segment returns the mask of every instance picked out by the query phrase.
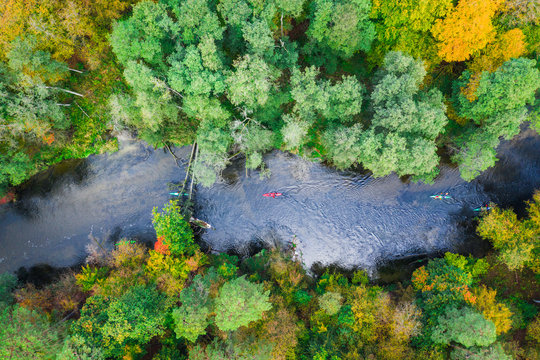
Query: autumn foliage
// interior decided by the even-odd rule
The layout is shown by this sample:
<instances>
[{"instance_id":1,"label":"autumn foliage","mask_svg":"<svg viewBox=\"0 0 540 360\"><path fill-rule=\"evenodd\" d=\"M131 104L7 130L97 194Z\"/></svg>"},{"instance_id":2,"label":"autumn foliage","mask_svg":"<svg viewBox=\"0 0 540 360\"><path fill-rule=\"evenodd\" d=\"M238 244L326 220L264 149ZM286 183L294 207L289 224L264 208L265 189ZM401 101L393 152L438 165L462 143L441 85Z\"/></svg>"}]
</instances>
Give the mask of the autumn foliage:
<instances>
[{"instance_id":1,"label":"autumn foliage","mask_svg":"<svg viewBox=\"0 0 540 360\"><path fill-rule=\"evenodd\" d=\"M154 245L154 249L155 251L164 255L170 255L170 253L169 246L165 243L164 242L165 239L164 236L159 236L157 239L156 243Z\"/></svg>"},{"instance_id":2,"label":"autumn foliage","mask_svg":"<svg viewBox=\"0 0 540 360\"><path fill-rule=\"evenodd\" d=\"M468 60L473 54L482 49L495 38L495 29L492 22L493 17L502 4L503 0L461 0L453 10L443 19L437 20L432 30L434 37L438 40L439 52L439 56L447 62Z\"/></svg>"}]
</instances>

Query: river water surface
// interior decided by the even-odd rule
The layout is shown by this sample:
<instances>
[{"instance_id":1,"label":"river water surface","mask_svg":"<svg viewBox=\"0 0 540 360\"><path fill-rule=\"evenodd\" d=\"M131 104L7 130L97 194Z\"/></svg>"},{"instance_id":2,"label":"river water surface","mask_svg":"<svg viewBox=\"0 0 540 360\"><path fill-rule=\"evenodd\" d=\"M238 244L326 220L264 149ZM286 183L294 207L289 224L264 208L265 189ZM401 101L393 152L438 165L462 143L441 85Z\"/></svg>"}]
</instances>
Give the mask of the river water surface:
<instances>
[{"instance_id":1,"label":"river water surface","mask_svg":"<svg viewBox=\"0 0 540 360\"><path fill-rule=\"evenodd\" d=\"M201 238L214 250L247 253L253 244L270 244L296 239L306 267L318 262L325 265L334 264L346 267L359 266L372 271L381 261L466 247L473 237L468 226L475 213L471 210L491 200L503 206L522 207L522 202L531 198L534 189L540 188L540 137L531 130L526 129L514 139L502 143L498 151L499 163L472 183L463 182L456 167L442 166L441 173L433 185L408 183L394 175L376 179L358 172L340 172L320 164L306 161L293 155L275 151L264 157L272 176L262 180L256 171L246 176L242 160L237 160L224 172L222 180L210 188L198 187L195 198L197 216L213 225L215 229L203 231ZM0 272L44 263L56 266L68 266L83 260L90 235L106 240L109 247L124 236L150 242L155 236L151 223L151 208L162 205L169 199L167 183L183 181L186 172L175 164L173 157L163 150L154 150L143 143L125 137L120 139L120 152L91 156L87 159L63 163L35 177L24 186L17 202L0 207ZM451 194L453 200L431 200L428 195L442 192ZM262 197L263 192L279 191L285 195L276 199ZM181 159L189 158L189 148L174 149Z\"/></svg>"}]
</instances>

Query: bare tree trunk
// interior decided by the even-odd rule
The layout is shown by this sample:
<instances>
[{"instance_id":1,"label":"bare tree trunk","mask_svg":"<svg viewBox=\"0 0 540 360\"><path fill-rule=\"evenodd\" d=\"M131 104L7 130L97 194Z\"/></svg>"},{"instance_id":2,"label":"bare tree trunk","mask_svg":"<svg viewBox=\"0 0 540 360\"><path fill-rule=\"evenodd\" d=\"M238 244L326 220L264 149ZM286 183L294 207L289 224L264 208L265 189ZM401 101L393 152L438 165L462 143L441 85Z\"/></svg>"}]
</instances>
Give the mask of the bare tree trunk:
<instances>
[{"instance_id":1,"label":"bare tree trunk","mask_svg":"<svg viewBox=\"0 0 540 360\"><path fill-rule=\"evenodd\" d=\"M283 11L281 14L281 37L285 36L284 35L283 24Z\"/></svg>"},{"instance_id":2,"label":"bare tree trunk","mask_svg":"<svg viewBox=\"0 0 540 360\"><path fill-rule=\"evenodd\" d=\"M75 103L77 106L83 113L85 115L90 119L91 119L90 117L79 104L75 101Z\"/></svg>"},{"instance_id":3,"label":"bare tree trunk","mask_svg":"<svg viewBox=\"0 0 540 360\"><path fill-rule=\"evenodd\" d=\"M47 86L44 87L48 89L53 89L58 90L71 94L81 97L84 97L84 95L73 91L57 87Z\"/></svg>"},{"instance_id":4,"label":"bare tree trunk","mask_svg":"<svg viewBox=\"0 0 540 360\"><path fill-rule=\"evenodd\" d=\"M82 74L83 72L84 71L76 70L77 69L68 68L69 72L70 71L76 72Z\"/></svg>"}]
</instances>

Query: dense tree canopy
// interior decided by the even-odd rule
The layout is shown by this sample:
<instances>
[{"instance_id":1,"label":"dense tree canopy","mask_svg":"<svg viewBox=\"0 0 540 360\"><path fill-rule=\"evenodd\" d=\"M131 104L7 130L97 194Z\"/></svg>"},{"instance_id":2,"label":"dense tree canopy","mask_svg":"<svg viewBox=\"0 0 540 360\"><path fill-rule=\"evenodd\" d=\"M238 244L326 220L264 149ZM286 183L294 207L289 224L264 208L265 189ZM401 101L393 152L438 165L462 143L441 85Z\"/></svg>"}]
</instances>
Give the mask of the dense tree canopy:
<instances>
[{"instance_id":1,"label":"dense tree canopy","mask_svg":"<svg viewBox=\"0 0 540 360\"><path fill-rule=\"evenodd\" d=\"M242 154L247 170L268 176L264 153L273 149L288 150L306 159L323 161L340 169L359 166L379 177L393 173L431 182L438 173L439 156L450 155L464 179L471 180L495 163L500 138L512 139L527 119L535 130L540 129L539 100L540 74L535 57L540 49L539 4L532 0L141 0L48 0L7 0L0 3L0 195L52 163L116 149L115 131L128 128L153 146L193 144L194 160L189 169L196 182L211 187L232 159ZM539 359L540 322L536 305L540 267L540 195L535 195L522 219L510 209L494 208L480 217L477 234L493 243L494 252L483 259L449 253L417 264L409 282L373 285L362 270L346 275L332 269L308 276L294 252L269 248L249 258L201 251L179 202L171 202L152 214L157 240L152 249L122 240L109 251L94 251L78 274L67 273L51 284L18 284L14 277L0 274L0 357L8 359L214 359L331 360L358 359Z\"/></svg>"},{"instance_id":2,"label":"dense tree canopy","mask_svg":"<svg viewBox=\"0 0 540 360\"><path fill-rule=\"evenodd\" d=\"M248 325L249 323L260 319L264 311L270 310L271 306L269 300L269 291L264 292L261 284L254 284L250 282L243 277L240 277L224 284L220 290L219 296L216 300L216 324L218 328L224 331L236 330L239 327Z\"/></svg>"},{"instance_id":3,"label":"dense tree canopy","mask_svg":"<svg viewBox=\"0 0 540 360\"><path fill-rule=\"evenodd\" d=\"M459 164L463 179L470 180L495 163L495 149L499 143L499 136L509 139L519 133L521 123L526 119L527 109L527 104L533 104L535 100L535 94L540 87L540 71L535 67L536 61L523 58L508 60L502 66L492 73L483 72L475 89L473 98L469 96L467 87L472 73L466 72L454 83L454 102L459 115L472 120L475 124L468 124L461 136L457 137L456 142L459 149L454 159Z\"/></svg>"},{"instance_id":4,"label":"dense tree canopy","mask_svg":"<svg viewBox=\"0 0 540 360\"><path fill-rule=\"evenodd\" d=\"M535 192L533 199L528 205L528 218L521 220L518 219L516 214L510 209L501 209L496 207L486 216L482 218L477 229L478 234L484 238L491 241L495 249L499 250L499 258L501 262L507 265L509 269L513 270L520 269L526 265L536 272L540 272L539 259L540 261L540 244L537 239L540 234L540 192Z\"/></svg>"},{"instance_id":5,"label":"dense tree canopy","mask_svg":"<svg viewBox=\"0 0 540 360\"><path fill-rule=\"evenodd\" d=\"M411 0L407 1L397 0L374 0L373 3L371 16L376 23L377 37L371 55L376 62L381 62L385 54L389 51L401 51L414 57L423 59L430 65L434 65L440 62L435 40L431 34L431 30L436 21L445 17L452 8L453 2L449 0Z\"/></svg>"},{"instance_id":6,"label":"dense tree canopy","mask_svg":"<svg viewBox=\"0 0 540 360\"><path fill-rule=\"evenodd\" d=\"M434 141L443 130L447 120L442 95L438 90L420 91L419 87L426 73L421 61L416 60L399 52L391 52L386 56L383 68L379 76L380 80L376 84L372 93L371 98L374 114L370 131L366 133L364 141L364 150L361 156L362 162L365 166L373 171L375 176L383 176L395 171L399 176L410 174L429 180L433 179L439 162Z\"/></svg>"},{"instance_id":7,"label":"dense tree canopy","mask_svg":"<svg viewBox=\"0 0 540 360\"><path fill-rule=\"evenodd\" d=\"M89 2L84 0L63 1L59 0L41 1L11 0L0 3L0 23L3 29L0 39L0 58L12 48L11 42L18 37L30 35L37 37L41 48L50 51L56 60L67 60L74 56L84 60L91 68L96 68L103 59L104 51L108 46L107 37L112 21L119 18L136 0L97 0Z\"/></svg>"},{"instance_id":8,"label":"dense tree canopy","mask_svg":"<svg viewBox=\"0 0 540 360\"><path fill-rule=\"evenodd\" d=\"M533 56L538 50L538 6L532 1L494 0L427 1L313 0L273 1L229 0L93 1L72 0L66 5L56 0L45 3L11 0L0 6L0 21L4 30L0 37L2 92L8 92L0 107L0 149L16 160L10 163L0 158L1 190L18 183L47 164L112 148L109 132L124 127L134 128L140 137L155 146L199 144L192 171L196 180L207 187L219 179L232 154L243 153L247 167L269 173L263 160L263 152L276 148L326 160L342 169L359 163L379 177L394 172L430 181L437 174L438 152L448 149L468 181L496 162L495 151L500 136L511 137L525 118L525 109L537 90L538 74L532 62L519 56ZM463 127L446 126L445 113ZM390 69L389 62L402 63L403 70ZM453 81L457 89L451 97L447 85ZM409 55L416 65L405 65ZM534 111L529 119L536 125ZM379 65L381 71L369 73ZM391 55L397 50L404 56Z\"/></svg>"},{"instance_id":9,"label":"dense tree canopy","mask_svg":"<svg viewBox=\"0 0 540 360\"><path fill-rule=\"evenodd\" d=\"M307 34L309 37L335 51L341 56L348 58L352 56L358 51L368 52L375 35L375 28L369 17L371 6L370 0L352 0L348 1L338 0L315 0L312 4L312 19Z\"/></svg>"},{"instance_id":10,"label":"dense tree canopy","mask_svg":"<svg viewBox=\"0 0 540 360\"><path fill-rule=\"evenodd\" d=\"M434 37L438 40L439 56L446 61L463 61L468 59L476 52L482 49L495 38L495 29L492 22L493 17L502 4L503 0L461 0L457 4L448 14L444 19L437 20L432 30Z\"/></svg>"},{"instance_id":11,"label":"dense tree canopy","mask_svg":"<svg viewBox=\"0 0 540 360\"><path fill-rule=\"evenodd\" d=\"M455 308L448 308L445 313L438 318L438 322L432 334L432 338L435 343L448 344L455 342L464 345L465 347L478 346L486 346L491 344L496 340L495 326L492 321L487 320L481 315L468 308L459 309Z\"/></svg>"}]
</instances>

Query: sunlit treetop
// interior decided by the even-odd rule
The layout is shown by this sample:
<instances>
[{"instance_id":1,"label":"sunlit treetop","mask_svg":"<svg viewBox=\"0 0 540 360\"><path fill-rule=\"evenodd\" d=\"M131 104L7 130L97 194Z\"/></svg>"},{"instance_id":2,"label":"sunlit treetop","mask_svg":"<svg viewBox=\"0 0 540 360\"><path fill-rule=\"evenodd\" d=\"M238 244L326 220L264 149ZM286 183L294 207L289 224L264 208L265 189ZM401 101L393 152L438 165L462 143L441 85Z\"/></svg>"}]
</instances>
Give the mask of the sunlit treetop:
<instances>
[{"instance_id":1,"label":"sunlit treetop","mask_svg":"<svg viewBox=\"0 0 540 360\"><path fill-rule=\"evenodd\" d=\"M435 45L435 41L430 32L436 20L444 18L448 12L453 6L453 0L409 0L405 1L397 0L374 0L372 5L371 18L375 20L377 31L377 37L374 50L376 54L370 54L382 59L387 51L394 50L401 51L411 55L416 58L420 58L431 63L436 63L440 61L437 55L437 50Z\"/></svg>"},{"instance_id":2,"label":"sunlit treetop","mask_svg":"<svg viewBox=\"0 0 540 360\"><path fill-rule=\"evenodd\" d=\"M167 9L165 5L149 1L145 1L138 4L134 7L132 16L115 24L110 39L111 44L116 55L121 63L126 63L130 60L137 60L141 59L154 66L163 66L165 54L164 48L167 42L172 36L175 29L175 25L172 19L167 15Z\"/></svg>"},{"instance_id":3,"label":"sunlit treetop","mask_svg":"<svg viewBox=\"0 0 540 360\"><path fill-rule=\"evenodd\" d=\"M312 18L307 32L307 36L322 44L327 46L345 58L349 58L359 51L367 52L370 48L375 35L375 25L370 21L369 16L371 9L371 2L368 0L315 0L312 4Z\"/></svg>"},{"instance_id":4,"label":"sunlit treetop","mask_svg":"<svg viewBox=\"0 0 540 360\"><path fill-rule=\"evenodd\" d=\"M495 38L495 29L492 22L493 17L502 4L503 0L461 0L448 14L444 19L438 19L432 29L434 37L438 40L439 52L439 56L444 60L449 62L454 61L461 61L468 60L473 54L482 49Z\"/></svg>"}]
</instances>

